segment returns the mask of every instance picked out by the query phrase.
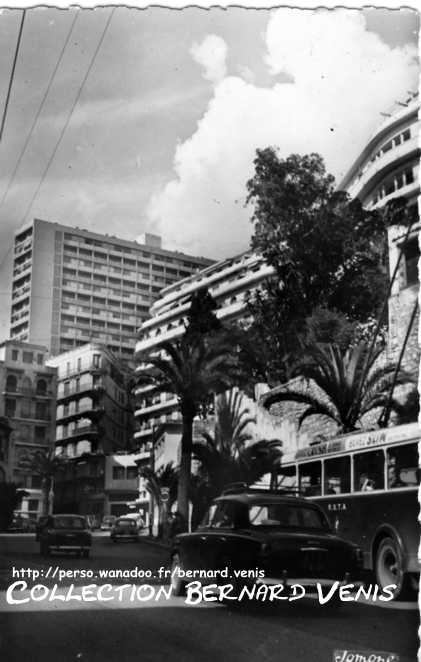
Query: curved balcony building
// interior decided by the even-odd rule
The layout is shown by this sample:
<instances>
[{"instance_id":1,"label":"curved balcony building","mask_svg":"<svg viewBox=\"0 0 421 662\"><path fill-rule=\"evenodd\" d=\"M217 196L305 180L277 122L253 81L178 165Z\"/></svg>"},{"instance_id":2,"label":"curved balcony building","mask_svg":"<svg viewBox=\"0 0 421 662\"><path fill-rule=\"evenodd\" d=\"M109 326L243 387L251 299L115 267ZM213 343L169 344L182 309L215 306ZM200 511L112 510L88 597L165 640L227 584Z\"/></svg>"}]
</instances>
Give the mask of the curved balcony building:
<instances>
[{"instance_id":1,"label":"curved balcony building","mask_svg":"<svg viewBox=\"0 0 421 662\"><path fill-rule=\"evenodd\" d=\"M380 209L395 198L405 197L410 206L416 206L420 192L419 177L420 148L419 141L419 101L418 94L410 94L407 99L397 102L391 111L384 114L385 119L378 128L339 185L339 189L347 191L352 198L358 198L367 209ZM412 227L409 237L406 238L406 228L402 226L392 226L388 232L389 254L389 268L391 277L398 263L398 270L389 301L389 334L388 351L391 359L397 359L402 348L419 289L418 264L420 251L418 238L420 226L418 219ZM418 321L413 326L403 360L403 365L409 369L418 369L419 355L417 335ZM402 257L398 259L402 250Z\"/></svg>"}]
</instances>

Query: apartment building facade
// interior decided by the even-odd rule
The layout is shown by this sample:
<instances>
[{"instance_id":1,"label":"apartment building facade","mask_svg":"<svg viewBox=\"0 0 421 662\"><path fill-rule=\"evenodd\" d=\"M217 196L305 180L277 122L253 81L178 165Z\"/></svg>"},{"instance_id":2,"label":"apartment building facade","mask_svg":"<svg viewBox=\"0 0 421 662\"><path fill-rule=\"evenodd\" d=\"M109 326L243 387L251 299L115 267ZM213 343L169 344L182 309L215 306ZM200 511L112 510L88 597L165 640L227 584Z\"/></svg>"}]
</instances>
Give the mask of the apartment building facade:
<instances>
[{"instance_id":1,"label":"apartment building facade","mask_svg":"<svg viewBox=\"0 0 421 662\"><path fill-rule=\"evenodd\" d=\"M47 347L11 340L7 340L0 345L0 417L6 417L11 429L7 447L2 448L2 479L15 483L20 488L24 488L26 495L21 503L20 512L27 513L34 521L43 511L42 477L35 472L33 464L35 454L39 452L43 455L48 455L54 447L56 376L56 369L45 364L48 353Z\"/></svg>"},{"instance_id":2,"label":"apartment building facade","mask_svg":"<svg viewBox=\"0 0 421 662\"><path fill-rule=\"evenodd\" d=\"M92 341L106 344L118 356L127 361L132 359L135 345L137 328L148 318L150 305L158 298L161 289L211 264L211 260L162 249L160 236L145 234L142 242L125 240L55 223L35 219L15 233L10 335L12 339L34 342L48 347L53 357Z\"/></svg>"},{"instance_id":3,"label":"apartment building facade","mask_svg":"<svg viewBox=\"0 0 421 662\"><path fill-rule=\"evenodd\" d=\"M420 224L417 205L420 192L419 173L419 165L421 152L419 144L419 94L412 94L397 104L385 114L385 118L340 184L340 188L347 191L354 198L359 198L366 209L380 209L395 198L402 197L406 199L409 207L413 207L415 212L415 221L408 236L406 226L392 226L388 232L390 278L398 265L397 276L392 286L389 302L388 356L392 360L397 360L404 344L409 322L418 298L419 287L418 264L420 254L419 243ZM417 313L401 364L408 370L418 371L419 357L418 329L419 315Z\"/></svg>"},{"instance_id":4,"label":"apartment building facade","mask_svg":"<svg viewBox=\"0 0 421 662\"><path fill-rule=\"evenodd\" d=\"M222 321L233 321L244 317L246 313L248 295L273 274L273 269L265 263L261 257L251 252L246 252L237 256L220 261L181 281L163 289L159 298L151 308L151 318L142 324L136 346L137 373L141 373L147 366L148 353L158 350L162 342L179 338L184 332L187 312L189 308L192 294L203 288L207 288L217 305L216 315ZM149 444L155 431L164 424L174 425L180 422L176 399L173 394L157 393L149 386L139 386L136 390L137 403L135 440L141 450Z\"/></svg>"},{"instance_id":5,"label":"apartment building facade","mask_svg":"<svg viewBox=\"0 0 421 662\"><path fill-rule=\"evenodd\" d=\"M57 396L56 423L54 439L56 455L62 460L55 482L55 510L59 512L77 512L100 519L109 509L107 492L105 483L107 459L117 451L129 451L133 435L133 415L130 403L130 373L122 362L106 346L96 343L89 343L49 359L48 364L57 368ZM134 487L130 484L129 492Z\"/></svg>"}]
</instances>

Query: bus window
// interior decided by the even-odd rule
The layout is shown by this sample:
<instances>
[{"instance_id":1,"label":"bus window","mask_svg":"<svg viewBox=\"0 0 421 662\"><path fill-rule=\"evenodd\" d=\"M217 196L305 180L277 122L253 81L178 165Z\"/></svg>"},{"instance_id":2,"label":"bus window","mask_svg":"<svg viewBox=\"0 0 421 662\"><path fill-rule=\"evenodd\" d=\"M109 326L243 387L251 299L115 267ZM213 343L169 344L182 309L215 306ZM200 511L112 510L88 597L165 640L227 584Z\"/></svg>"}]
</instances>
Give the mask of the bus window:
<instances>
[{"instance_id":1,"label":"bus window","mask_svg":"<svg viewBox=\"0 0 421 662\"><path fill-rule=\"evenodd\" d=\"M417 444L415 443L387 449L387 465L388 489L392 489L400 487L409 487L418 485L418 457Z\"/></svg>"},{"instance_id":2,"label":"bus window","mask_svg":"<svg viewBox=\"0 0 421 662\"><path fill-rule=\"evenodd\" d=\"M299 466L299 482L300 492L302 492L304 496L321 496L321 463L319 460L314 462L306 463Z\"/></svg>"},{"instance_id":3,"label":"bus window","mask_svg":"<svg viewBox=\"0 0 421 662\"><path fill-rule=\"evenodd\" d=\"M384 489L384 456L383 451L370 451L372 452L359 453L354 455L354 491L368 491Z\"/></svg>"},{"instance_id":4,"label":"bus window","mask_svg":"<svg viewBox=\"0 0 421 662\"><path fill-rule=\"evenodd\" d=\"M281 466L278 473L277 480L277 488L281 490L289 490L293 491L297 489L297 478L296 465L290 466Z\"/></svg>"},{"instance_id":5,"label":"bus window","mask_svg":"<svg viewBox=\"0 0 421 662\"><path fill-rule=\"evenodd\" d=\"M324 486L324 495L335 494L349 493L351 489L350 460L350 456L344 456L331 459L325 461Z\"/></svg>"}]
</instances>

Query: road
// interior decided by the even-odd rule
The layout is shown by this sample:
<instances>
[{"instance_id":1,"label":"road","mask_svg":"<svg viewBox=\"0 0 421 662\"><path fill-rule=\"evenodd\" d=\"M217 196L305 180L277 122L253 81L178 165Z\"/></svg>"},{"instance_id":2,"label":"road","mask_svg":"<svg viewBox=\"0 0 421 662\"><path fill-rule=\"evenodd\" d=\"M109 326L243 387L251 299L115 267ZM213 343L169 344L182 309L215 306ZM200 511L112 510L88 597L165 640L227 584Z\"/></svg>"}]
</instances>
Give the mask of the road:
<instances>
[{"instance_id":1,"label":"road","mask_svg":"<svg viewBox=\"0 0 421 662\"><path fill-rule=\"evenodd\" d=\"M55 555L46 559L40 557L33 535L1 535L0 540L0 659L10 662L75 662L159 662L176 660L183 662L214 662L220 660L231 662L331 662L334 650L390 651L400 656L400 662L416 662L418 646L417 629L419 620L416 604L379 604L342 603L339 608L322 606L311 598L269 607L260 603L252 606L227 606L213 601L194 606L186 604L185 599L175 597L155 599L161 583L158 579L98 579L95 575L106 569L150 569L155 576L167 562L168 551L145 541L113 544L107 536L95 535L92 558L87 560ZM13 567L44 572L37 580L51 589L56 580L45 576L50 566L62 570L89 570L95 577L89 580L65 578L58 584L58 592L65 595L73 582L76 593L86 584L106 582L112 584L109 595L120 586L121 602L117 598L106 601L54 600L30 601L15 605L6 603L6 588L16 579L11 576ZM150 584L148 600L130 599L130 589L123 589L121 584ZM18 600L31 597L27 590L13 594ZM29 589L35 582L26 578Z\"/></svg>"}]
</instances>

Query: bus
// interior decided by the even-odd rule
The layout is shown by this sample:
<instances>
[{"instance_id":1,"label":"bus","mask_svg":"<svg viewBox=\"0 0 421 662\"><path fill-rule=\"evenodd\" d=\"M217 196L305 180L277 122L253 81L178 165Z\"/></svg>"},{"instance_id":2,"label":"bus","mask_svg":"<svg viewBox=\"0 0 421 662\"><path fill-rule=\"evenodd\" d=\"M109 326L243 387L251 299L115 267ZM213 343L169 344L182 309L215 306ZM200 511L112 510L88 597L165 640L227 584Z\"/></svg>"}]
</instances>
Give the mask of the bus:
<instances>
[{"instance_id":1,"label":"bus","mask_svg":"<svg viewBox=\"0 0 421 662\"><path fill-rule=\"evenodd\" d=\"M420 477L418 449L420 430L418 422L389 428L351 433L328 441L314 444L283 456L276 477L277 489L296 490L299 494L316 501L324 508L336 533L360 546L364 555L364 569L374 571L377 584L381 587L392 584L396 584L395 599L402 598L414 591L418 585L419 570L418 549L420 537L419 522L418 486Z\"/></svg>"}]
</instances>

